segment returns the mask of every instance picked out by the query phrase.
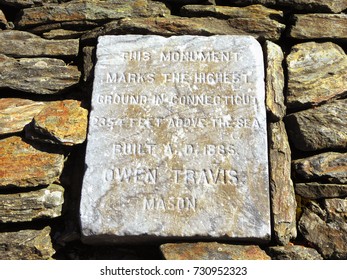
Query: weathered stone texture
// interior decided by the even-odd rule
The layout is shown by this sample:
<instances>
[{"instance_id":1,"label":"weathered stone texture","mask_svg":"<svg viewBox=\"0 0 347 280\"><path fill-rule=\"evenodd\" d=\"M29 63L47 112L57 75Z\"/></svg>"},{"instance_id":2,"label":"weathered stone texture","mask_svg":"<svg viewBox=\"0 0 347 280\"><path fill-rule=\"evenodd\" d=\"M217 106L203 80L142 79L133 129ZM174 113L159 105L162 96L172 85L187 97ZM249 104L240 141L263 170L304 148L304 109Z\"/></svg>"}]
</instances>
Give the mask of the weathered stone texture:
<instances>
[{"instance_id":1,"label":"weathered stone texture","mask_svg":"<svg viewBox=\"0 0 347 280\"><path fill-rule=\"evenodd\" d=\"M165 244L161 245L160 248L166 260L268 260L272 259L258 246L254 245L239 245L223 244L215 242L208 243L198 242L200 243L187 243Z\"/></svg>"},{"instance_id":2,"label":"weathered stone texture","mask_svg":"<svg viewBox=\"0 0 347 280\"><path fill-rule=\"evenodd\" d=\"M7 19L6 18L2 10L0 8L0 29L7 29L8 25Z\"/></svg>"},{"instance_id":3,"label":"weathered stone texture","mask_svg":"<svg viewBox=\"0 0 347 280\"><path fill-rule=\"evenodd\" d=\"M312 105L316 105L331 99L337 98L342 95L347 91L347 56L341 47L330 42L322 43L309 42L296 45L292 48L291 53L287 56L288 74L288 84L287 107L300 107Z\"/></svg>"},{"instance_id":4,"label":"weathered stone texture","mask_svg":"<svg viewBox=\"0 0 347 280\"><path fill-rule=\"evenodd\" d=\"M320 253L324 258L335 259L347 259L347 228L345 219L336 219L332 220L328 219L329 215L325 214L327 213L316 204L313 209L306 208L299 222L298 228L305 239L315 246ZM343 212L346 213L346 208Z\"/></svg>"},{"instance_id":5,"label":"weathered stone texture","mask_svg":"<svg viewBox=\"0 0 347 280\"><path fill-rule=\"evenodd\" d=\"M41 230L23 230L15 232L4 232L0 233L0 260L44 260L51 259L55 252L53 248L50 235L51 231L51 227L46 227Z\"/></svg>"},{"instance_id":6,"label":"weathered stone texture","mask_svg":"<svg viewBox=\"0 0 347 280\"><path fill-rule=\"evenodd\" d=\"M47 24L31 27L25 30L32 33L42 35L43 37L43 33L51 32L52 31L61 29L65 30L78 31L83 32L83 33L92 29L100 26L100 22L86 21L71 21L67 22L63 22Z\"/></svg>"},{"instance_id":7,"label":"weathered stone texture","mask_svg":"<svg viewBox=\"0 0 347 280\"><path fill-rule=\"evenodd\" d=\"M271 123L269 131L269 144L270 158L269 162L270 170L270 183L271 195L272 213L274 234L277 242L282 245L286 245L291 239L295 238L297 234L296 229L296 204L294 188L290 175L291 175L291 153L286 132L285 127L283 122L279 122L275 123Z\"/></svg>"},{"instance_id":8,"label":"weathered stone texture","mask_svg":"<svg viewBox=\"0 0 347 280\"><path fill-rule=\"evenodd\" d=\"M93 81L94 67L96 60L96 49L93 45L93 47L88 46L83 48L83 80L84 82Z\"/></svg>"},{"instance_id":9,"label":"weathered stone texture","mask_svg":"<svg viewBox=\"0 0 347 280\"><path fill-rule=\"evenodd\" d=\"M295 186L295 192L299 195L305 198L310 199L332 198L337 197L346 197L347 195L347 184L324 184L316 182L312 182L308 183L296 183Z\"/></svg>"},{"instance_id":10,"label":"weathered stone texture","mask_svg":"<svg viewBox=\"0 0 347 280\"><path fill-rule=\"evenodd\" d=\"M312 151L324 149L345 148L347 147L347 131L343 128L346 126L347 114L346 108L347 104L347 99L339 100L314 108L291 114L286 117L287 133L288 131L289 138L298 149L305 151Z\"/></svg>"},{"instance_id":11,"label":"weathered stone texture","mask_svg":"<svg viewBox=\"0 0 347 280\"><path fill-rule=\"evenodd\" d=\"M5 134L18 132L22 131L25 126L31 122L34 116L40 112L47 103L45 102L41 102L18 98L0 98L0 134Z\"/></svg>"},{"instance_id":12,"label":"weathered stone texture","mask_svg":"<svg viewBox=\"0 0 347 280\"><path fill-rule=\"evenodd\" d=\"M60 0L0 0L0 4L17 7L23 8L24 7L30 7L36 5L40 6L46 4L52 3L56 3L63 2ZM68 1L70 0L66 0Z\"/></svg>"},{"instance_id":13,"label":"weathered stone texture","mask_svg":"<svg viewBox=\"0 0 347 280\"><path fill-rule=\"evenodd\" d=\"M26 135L30 140L30 138L45 142L56 144L61 144L71 146L71 145L80 144L84 142L86 138L88 117L88 112L86 109L82 108L80 102L75 100L64 100L50 103L42 109L39 113L34 116L33 121L26 131ZM34 131L34 135L30 134Z\"/></svg>"},{"instance_id":14,"label":"weathered stone texture","mask_svg":"<svg viewBox=\"0 0 347 280\"><path fill-rule=\"evenodd\" d=\"M291 27L290 36L296 39L340 39L347 40L347 14L299 14L294 16L295 24Z\"/></svg>"},{"instance_id":15,"label":"weathered stone texture","mask_svg":"<svg viewBox=\"0 0 347 280\"><path fill-rule=\"evenodd\" d=\"M106 36L99 38L86 157L86 170L83 183L81 205L81 217L82 231L86 242L120 242L124 239L139 238L186 237L203 236L269 240L270 234L270 212L268 174L268 166L263 55L260 44L251 36L175 36L168 38L157 36L128 35L124 36ZM141 103L126 100L129 94L136 99L142 99ZM126 73L139 73L144 75L136 77ZM145 57L132 57L139 52ZM244 149L246 141L252 148ZM245 78L231 77L236 73ZM176 77L184 71L184 77ZM161 101L156 101L158 96L162 96Z\"/></svg>"},{"instance_id":16,"label":"weathered stone texture","mask_svg":"<svg viewBox=\"0 0 347 280\"><path fill-rule=\"evenodd\" d=\"M338 198L334 198L332 199L328 199L324 200L324 206L327 212L327 217L329 221L337 222L337 223L347 231L347 198L343 199Z\"/></svg>"},{"instance_id":17,"label":"weathered stone texture","mask_svg":"<svg viewBox=\"0 0 347 280\"><path fill-rule=\"evenodd\" d=\"M347 153L328 152L306 158L293 161L293 164L295 172L304 178L313 181L326 180L332 183L338 183L347 184Z\"/></svg>"},{"instance_id":18,"label":"weathered stone texture","mask_svg":"<svg viewBox=\"0 0 347 280\"><path fill-rule=\"evenodd\" d=\"M284 79L284 74L282 64L284 58L283 53L280 47L274 43L270 41L266 41L265 45L266 65L266 109L269 114L272 121L276 121L280 120L285 116L286 108L284 104L284 92L283 92L285 80Z\"/></svg>"},{"instance_id":19,"label":"weathered stone texture","mask_svg":"<svg viewBox=\"0 0 347 280\"><path fill-rule=\"evenodd\" d=\"M169 9L162 3L154 1L146 0L125 1L125 3L121 3L120 1L95 1L91 0L79 1L78 0L56 5L45 5L41 7L28 8L23 9L17 24L18 28L22 29L37 25L41 25L58 22L81 21L107 21L130 17L168 16L170 13Z\"/></svg>"},{"instance_id":20,"label":"weathered stone texture","mask_svg":"<svg viewBox=\"0 0 347 280\"><path fill-rule=\"evenodd\" d=\"M46 188L29 192L12 194L0 194L0 223L17 222L28 222L37 219L54 218L61 215L62 207L64 200L64 190L61 186L52 184Z\"/></svg>"},{"instance_id":21,"label":"weathered stone texture","mask_svg":"<svg viewBox=\"0 0 347 280\"><path fill-rule=\"evenodd\" d=\"M227 20L228 24L236 29L240 29L253 36L260 38L265 38L269 40L278 40L286 25L280 23L277 19L281 19L284 14L280 11L266 8L260 5L255 5L242 8L221 6L197 5L187 5L187 6L182 7L180 14L184 16L195 17L214 17Z\"/></svg>"},{"instance_id":22,"label":"weathered stone texture","mask_svg":"<svg viewBox=\"0 0 347 280\"><path fill-rule=\"evenodd\" d=\"M56 94L75 85L79 82L80 74L76 66L66 65L64 61L62 60L51 58L26 58L16 59L0 54L0 88L10 88L16 90L38 94Z\"/></svg>"},{"instance_id":23,"label":"weathered stone texture","mask_svg":"<svg viewBox=\"0 0 347 280\"><path fill-rule=\"evenodd\" d=\"M42 38L43 37L47 39L61 40L68 39L73 39L80 38L86 31L67 30L63 29L54 29L52 30L51 30L42 34Z\"/></svg>"},{"instance_id":24,"label":"weathered stone texture","mask_svg":"<svg viewBox=\"0 0 347 280\"><path fill-rule=\"evenodd\" d=\"M347 9L347 0L324 0L326 1L318 0L229 0L230 5L232 3L245 5L246 4L251 4L258 3L271 6L276 5L281 5L294 8L295 9L310 11L315 12L331 12L338 13L346 9Z\"/></svg>"},{"instance_id":25,"label":"weathered stone texture","mask_svg":"<svg viewBox=\"0 0 347 280\"><path fill-rule=\"evenodd\" d=\"M0 140L0 186L9 186L7 185L22 187L26 187L50 184L58 180L62 171L64 163L64 155L45 151L39 146L36 148L22 141L20 137L14 136Z\"/></svg>"},{"instance_id":26,"label":"weathered stone texture","mask_svg":"<svg viewBox=\"0 0 347 280\"><path fill-rule=\"evenodd\" d=\"M61 40L46 40L36 35L32 34L28 32L11 30L0 32L0 53L8 56L19 57L41 57L74 56L78 56L79 46L79 39Z\"/></svg>"},{"instance_id":27,"label":"weathered stone texture","mask_svg":"<svg viewBox=\"0 0 347 280\"><path fill-rule=\"evenodd\" d=\"M320 260L324 259L322 257L315 249L297 245L286 245L288 246L283 246L269 247L267 252L271 257L274 260Z\"/></svg>"}]
</instances>

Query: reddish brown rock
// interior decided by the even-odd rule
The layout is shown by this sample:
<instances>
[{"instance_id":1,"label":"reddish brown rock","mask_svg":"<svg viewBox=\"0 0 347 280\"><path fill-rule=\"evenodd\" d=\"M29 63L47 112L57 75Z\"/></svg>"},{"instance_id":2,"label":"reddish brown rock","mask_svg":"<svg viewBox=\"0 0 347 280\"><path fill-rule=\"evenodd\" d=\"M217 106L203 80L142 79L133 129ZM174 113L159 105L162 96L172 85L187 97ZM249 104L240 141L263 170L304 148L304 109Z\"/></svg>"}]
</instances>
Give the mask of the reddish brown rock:
<instances>
[{"instance_id":1,"label":"reddish brown rock","mask_svg":"<svg viewBox=\"0 0 347 280\"><path fill-rule=\"evenodd\" d=\"M248 246L241 245L221 244L216 242L210 243L206 243L201 242L197 243L180 243L164 244L160 246L161 251L163 254L165 259L170 260L270 260L270 257L262 250L258 246L254 245L246 245Z\"/></svg>"},{"instance_id":2,"label":"reddish brown rock","mask_svg":"<svg viewBox=\"0 0 347 280\"><path fill-rule=\"evenodd\" d=\"M270 170L270 177L271 197L273 224L273 229L276 241L282 245L288 244L291 239L295 238L297 234L296 227L296 202L293 184L290 176L291 172L291 152L287 136L285 127L283 122L279 122L275 123L271 123L269 130L269 144L270 158L269 162Z\"/></svg>"},{"instance_id":3,"label":"reddish brown rock","mask_svg":"<svg viewBox=\"0 0 347 280\"><path fill-rule=\"evenodd\" d=\"M343 149L347 147L347 131L343 129L346 125L347 113L346 109L347 105L347 99L339 100L310 109L288 115L285 119L287 127L287 131L290 139L297 149L305 151L314 151L324 149L337 149L341 148Z\"/></svg>"},{"instance_id":4,"label":"reddish brown rock","mask_svg":"<svg viewBox=\"0 0 347 280\"><path fill-rule=\"evenodd\" d=\"M169 10L163 3L147 0L121 1L98 1L88 0L80 1L70 1L66 3L46 5L40 7L36 7L23 9L17 24L20 29L27 28L31 26L48 24L50 23L74 21L107 21L119 19L127 17L138 17L161 16L165 16L170 14Z\"/></svg>"},{"instance_id":5,"label":"reddish brown rock","mask_svg":"<svg viewBox=\"0 0 347 280\"><path fill-rule=\"evenodd\" d=\"M52 257L55 252L53 248L50 235L51 231L51 227L46 227L41 230L22 230L14 232L4 232L0 233L0 260L43 260L52 259Z\"/></svg>"},{"instance_id":6,"label":"reddish brown rock","mask_svg":"<svg viewBox=\"0 0 347 280\"><path fill-rule=\"evenodd\" d=\"M327 152L310 157L302 159L296 160L293 163L294 169L299 175L308 180L316 181L319 180L327 180L332 183L338 183L347 184L347 153Z\"/></svg>"},{"instance_id":7,"label":"reddish brown rock","mask_svg":"<svg viewBox=\"0 0 347 280\"><path fill-rule=\"evenodd\" d=\"M17 222L27 222L36 219L44 219L57 217L61 215L62 207L64 200L64 190L61 186L52 184L46 188L38 190L23 193L7 194L0 194L0 223Z\"/></svg>"},{"instance_id":8,"label":"reddish brown rock","mask_svg":"<svg viewBox=\"0 0 347 280\"><path fill-rule=\"evenodd\" d=\"M277 20L282 18L283 14L281 11L266 8L260 5L256 5L248 6L243 8L222 6L198 5L188 5L181 8L181 15L191 17L213 17L225 19L231 27L242 30L249 34L259 38L265 38L269 40L278 40L285 27L286 26L282 24Z\"/></svg>"},{"instance_id":9,"label":"reddish brown rock","mask_svg":"<svg viewBox=\"0 0 347 280\"><path fill-rule=\"evenodd\" d=\"M265 46L265 50L266 60L265 58L266 66L266 107L272 121L276 121L280 120L285 116L286 108L284 104L284 91L283 93L284 85L284 74L282 65L284 57L281 47L270 41L266 41Z\"/></svg>"},{"instance_id":10,"label":"reddish brown rock","mask_svg":"<svg viewBox=\"0 0 347 280\"><path fill-rule=\"evenodd\" d=\"M22 131L25 126L31 122L34 116L40 112L47 103L45 102L34 101L26 99L16 98L2 98L0 101L0 134L5 134L18 132Z\"/></svg>"},{"instance_id":11,"label":"reddish brown rock","mask_svg":"<svg viewBox=\"0 0 347 280\"><path fill-rule=\"evenodd\" d=\"M258 3L270 6L277 5L289 7L300 10L316 12L331 12L338 13L346 9L347 9L347 0L324 0L326 1L318 0L289 0L291 1L285 0L229 0L228 2L231 4L237 4L244 5Z\"/></svg>"},{"instance_id":12,"label":"reddish brown rock","mask_svg":"<svg viewBox=\"0 0 347 280\"><path fill-rule=\"evenodd\" d=\"M80 75L77 66L66 65L64 61L62 60L50 58L25 58L17 59L5 56L0 54L0 88L10 88L15 90L38 94L54 94L59 93L75 85L79 82Z\"/></svg>"},{"instance_id":13,"label":"reddish brown rock","mask_svg":"<svg viewBox=\"0 0 347 280\"><path fill-rule=\"evenodd\" d=\"M12 30L8 30L6 31L0 32L0 53L8 56L19 57L46 57L69 56L77 56L79 49L79 40L75 39L65 40L47 40L35 35L28 32Z\"/></svg>"},{"instance_id":14,"label":"reddish brown rock","mask_svg":"<svg viewBox=\"0 0 347 280\"><path fill-rule=\"evenodd\" d=\"M75 144L79 144L85 141L87 131L88 115L88 111L80 106L80 102L75 100L64 100L62 101L52 102L45 107L35 116L31 125L27 132L27 137L51 143L56 143L70 146ZM36 134L31 134L30 128L33 129Z\"/></svg>"},{"instance_id":15,"label":"reddish brown rock","mask_svg":"<svg viewBox=\"0 0 347 280\"><path fill-rule=\"evenodd\" d=\"M322 43L308 42L300 44L294 46L287 57L288 75L288 85L287 106L292 108L301 107L315 106L332 99L335 99L343 95L347 90L347 56L341 47L330 42Z\"/></svg>"},{"instance_id":16,"label":"reddish brown rock","mask_svg":"<svg viewBox=\"0 0 347 280\"><path fill-rule=\"evenodd\" d=\"M10 186L26 187L42 185L48 185L58 180L62 171L64 163L64 156L61 154L53 153L44 151L44 147L37 146L37 149L33 146L21 140L21 138L16 136L11 137L0 140L0 186Z\"/></svg>"},{"instance_id":17,"label":"reddish brown rock","mask_svg":"<svg viewBox=\"0 0 347 280\"><path fill-rule=\"evenodd\" d=\"M298 14L294 16L295 24L291 27L290 36L296 39L304 39L308 40L317 39L336 39L347 40L347 14Z\"/></svg>"}]
</instances>

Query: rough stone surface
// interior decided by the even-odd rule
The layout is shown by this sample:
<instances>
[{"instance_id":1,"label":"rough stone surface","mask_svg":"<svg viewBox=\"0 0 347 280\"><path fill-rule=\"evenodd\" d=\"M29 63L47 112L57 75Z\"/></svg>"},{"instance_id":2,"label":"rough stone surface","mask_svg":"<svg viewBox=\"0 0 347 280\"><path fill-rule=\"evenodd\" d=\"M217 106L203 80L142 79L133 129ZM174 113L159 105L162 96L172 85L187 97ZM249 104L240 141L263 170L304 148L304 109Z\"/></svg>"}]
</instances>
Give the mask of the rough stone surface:
<instances>
[{"instance_id":1,"label":"rough stone surface","mask_svg":"<svg viewBox=\"0 0 347 280\"><path fill-rule=\"evenodd\" d=\"M52 184L46 188L38 190L23 193L7 194L0 194L0 223L17 222L27 222L35 219L54 218L61 215L62 207L64 200L64 190L61 186Z\"/></svg>"},{"instance_id":2,"label":"rough stone surface","mask_svg":"<svg viewBox=\"0 0 347 280\"><path fill-rule=\"evenodd\" d=\"M64 39L74 39L79 38L87 31L64 30L66 29L55 29L51 30L42 34L43 37L47 39L63 40Z\"/></svg>"},{"instance_id":3,"label":"rough stone surface","mask_svg":"<svg viewBox=\"0 0 347 280\"><path fill-rule=\"evenodd\" d=\"M284 93L283 91L285 82L283 69L282 64L284 58L282 50L279 46L272 42L266 41L265 45L266 65L266 109L269 114L272 121L276 121L280 120L285 116L286 108L284 104Z\"/></svg>"},{"instance_id":4,"label":"rough stone surface","mask_svg":"<svg viewBox=\"0 0 347 280\"><path fill-rule=\"evenodd\" d=\"M336 98L344 94L347 90L347 56L341 47L330 42L322 43L309 42L298 44L293 47L290 54L287 56L288 74L288 84L287 107L300 107L320 104L328 100Z\"/></svg>"},{"instance_id":5,"label":"rough stone surface","mask_svg":"<svg viewBox=\"0 0 347 280\"><path fill-rule=\"evenodd\" d=\"M85 32L97 27L99 27L101 23L97 22L89 21L70 21L68 22L62 22L47 24L36 26L31 27L27 29L26 30L31 33L38 34L44 36L41 34L56 30L63 29L71 30L76 31L81 31Z\"/></svg>"},{"instance_id":6,"label":"rough stone surface","mask_svg":"<svg viewBox=\"0 0 347 280\"><path fill-rule=\"evenodd\" d=\"M129 17L167 16L171 13L168 8L162 3L148 0L142 0L126 1L123 3L120 1L95 1L91 0L79 1L78 0L56 5L55 4L23 9L17 24L18 28L22 29L32 26L59 22L78 21L106 21Z\"/></svg>"},{"instance_id":7,"label":"rough stone surface","mask_svg":"<svg viewBox=\"0 0 347 280\"><path fill-rule=\"evenodd\" d=\"M0 186L7 186L9 185L21 187L26 187L42 185L47 185L57 181L62 171L64 163L64 156L60 154L44 151L43 147L38 146L37 149L29 144L22 141L20 137L14 136L0 140Z\"/></svg>"},{"instance_id":8,"label":"rough stone surface","mask_svg":"<svg viewBox=\"0 0 347 280\"><path fill-rule=\"evenodd\" d=\"M36 115L35 115L32 123L26 132L26 136L29 138L36 139L44 142L61 144L71 146L71 145L80 144L84 142L86 138L88 117L88 110L82 108L80 102L75 100L65 100L61 101L52 102L45 107Z\"/></svg>"},{"instance_id":9,"label":"rough stone surface","mask_svg":"<svg viewBox=\"0 0 347 280\"><path fill-rule=\"evenodd\" d=\"M79 46L79 40L75 39L65 40L47 40L35 35L28 32L12 30L8 30L0 32L0 53L8 56L19 57L41 57L74 56L78 56Z\"/></svg>"},{"instance_id":10,"label":"rough stone surface","mask_svg":"<svg viewBox=\"0 0 347 280\"><path fill-rule=\"evenodd\" d=\"M94 67L96 60L96 49L97 48L88 46L83 48L83 80L84 82L93 81Z\"/></svg>"},{"instance_id":11,"label":"rough stone surface","mask_svg":"<svg viewBox=\"0 0 347 280\"><path fill-rule=\"evenodd\" d=\"M106 36L99 38L87 149L85 173L82 192L81 211L82 231L87 241L119 241L124 237L175 237L206 236L268 240L270 231L269 195L267 161L267 141L265 116L263 58L260 45L251 36L222 36L208 37L184 36L167 38L156 36L127 35L123 36ZM249 145L250 149L245 149L245 143Z\"/></svg>"},{"instance_id":12,"label":"rough stone surface","mask_svg":"<svg viewBox=\"0 0 347 280\"><path fill-rule=\"evenodd\" d=\"M324 0L326 1L318 0L229 0L228 3L243 4L241 5L258 3L271 6L276 5L281 5L294 8L294 9L310 11L315 12L331 12L338 13L346 9L347 9L347 0Z\"/></svg>"},{"instance_id":13,"label":"rough stone surface","mask_svg":"<svg viewBox=\"0 0 347 280\"><path fill-rule=\"evenodd\" d=\"M299 14L294 16L295 22L291 29L290 34L291 37L297 39L340 39L347 40L347 14L307 14L303 15Z\"/></svg>"},{"instance_id":14,"label":"rough stone surface","mask_svg":"<svg viewBox=\"0 0 347 280\"><path fill-rule=\"evenodd\" d=\"M266 8L260 5L255 5L242 8L221 6L199 5L189 5L182 7L181 12L182 16L197 17L214 17L228 20L229 25L237 29L240 28L249 34L253 34L261 38L265 38L271 40L278 40L285 26L273 18L281 19L284 14L280 11Z\"/></svg>"},{"instance_id":15,"label":"rough stone surface","mask_svg":"<svg viewBox=\"0 0 347 280\"><path fill-rule=\"evenodd\" d=\"M0 260L43 260L52 259L52 257L55 252L53 248L50 235L51 229L50 227L46 227L41 230L23 230L15 232L4 232L0 233Z\"/></svg>"},{"instance_id":16,"label":"rough stone surface","mask_svg":"<svg viewBox=\"0 0 347 280\"><path fill-rule=\"evenodd\" d=\"M320 207L316 205L313 210L306 208L299 222L298 227L305 239L313 244L324 258L335 259L347 259L347 229L345 219L343 221L339 220L329 221L325 213Z\"/></svg>"},{"instance_id":17,"label":"rough stone surface","mask_svg":"<svg viewBox=\"0 0 347 280\"><path fill-rule=\"evenodd\" d=\"M0 4L17 7L23 8L24 7L30 7L36 5L40 6L45 4L52 3L57 3L62 1L60 0L0 0Z\"/></svg>"},{"instance_id":18,"label":"rough stone surface","mask_svg":"<svg viewBox=\"0 0 347 280\"><path fill-rule=\"evenodd\" d=\"M286 245L288 246L283 246L269 247L268 252L266 252L270 255L273 260L320 260L324 259L322 257L315 249L297 245Z\"/></svg>"},{"instance_id":19,"label":"rough stone surface","mask_svg":"<svg viewBox=\"0 0 347 280\"><path fill-rule=\"evenodd\" d=\"M5 134L18 132L22 131L24 127L32 121L33 117L37 114L46 106L47 102L41 102L18 98L0 98L0 134Z\"/></svg>"},{"instance_id":20,"label":"rough stone surface","mask_svg":"<svg viewBox=\"0 0 347 280\"><path fill-rule=\"evenodd\" d=\"M62 60L51 58L25 58L17 59L8 57L0 54L0 88L10 88L16 90L32 93L41 94L56 94L75 85L79 82L80 74L76 66L66 65L64 61Z\"/></svg>"},{"instance_id":21,"label":"rough stone surface","mask_svg":"<svg viewBox=\"0 0 347 280\"><path fill-rule=\"evenodd\" d=\"M164 244L160 246L161 251L164 256L165 260L270 260L270 258L259 246L253 245L237 245L223 244L215 242L211 243L206 243L201 242L197 243L188 243Z\"/></svg>"},{"instance_id":22,"label":"rough stone surface","mask_svg":"<svg viewBox=\"0 0 347 280\"><path fill-rule=\"evenodd\" d=\"M330 148L330 149L339 148L347 148L347 131L341 128L345 127L347 118L347 113L346 109L347 103L347 99L335 101L329 104L322 105L316 108L306 110L288 115L286 118L287 131L290 139L297 148L304 151L312 151Z\"/></svg>"},{"instance_id":23,"label":"rough stone surface","mask_svg":"<svg viewBox=\"0 0 347 280\"><path fill-rule=\"evenodd\" d=\"M335 197L343 197L347 196L347 184L324 184L316 182L311 182L307 183L296 183L295 186L295 192L299 195L305 198L310 199L332 198Z\"/></svg>"},{"instance_id":24,"label":"rough stone surface","mask_svg":"<svg viewBox=\"0 0 347 280\"><path fill-rule=\"evenodd\" d=\"M270 181L271 197L273 226L273 231L277 242L282 245L286 245L291 239L296 237L297 234L296 229L296 205L295 194L293 184L290 176L291 172L291 152L284 124L281 120L280 122L270 124L269 135L269 144L270 158L269 162L270 170Z\"/></svg>"},{"instance_id":25,"label":"rough stone surface","mask_svg":"<svg viewBox=\"0 0 347 280\"><path fill-rule=\"evenodd\" d=\"M306 158L297 160L293 162L294 169L299 175L308 180L315 181L322 180L326 180L332 183L338 183L347 184L347 153L328 152Z\"/></svg>"},{"instance_id":26,"label":"rough stone surface","mask_svg":"<svg viewBox=\"0 0 347 280\"><path fill-rule=\"evenodd\" d=\"M329 221L334 221L335 223L337 222L340 226L344 228L347 233L347 222L346 224L347 216L347 199L334 198L332 199L328 199L324 200L324 206L327 212L327 217Z\"/></svg>"}]
</instances>

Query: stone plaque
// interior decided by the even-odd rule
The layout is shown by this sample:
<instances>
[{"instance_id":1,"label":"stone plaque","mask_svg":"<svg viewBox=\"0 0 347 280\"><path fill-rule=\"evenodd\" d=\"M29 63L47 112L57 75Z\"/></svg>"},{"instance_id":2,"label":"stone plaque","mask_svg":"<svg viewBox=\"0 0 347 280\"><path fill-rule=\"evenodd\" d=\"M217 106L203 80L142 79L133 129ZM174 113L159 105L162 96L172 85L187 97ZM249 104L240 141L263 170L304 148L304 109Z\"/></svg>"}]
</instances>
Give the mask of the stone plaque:
<instances>
[{"instance_id":1,"label":"stone plaque","mask_svg":"<svg viewBox=\"0 0 347 280\"><path fill-rule=\"evenodd\" d=\"M99 38L86 157L86 169L83 184L81 204L81 227L86 241L119 241L125 238L181 237L218 237L240 239L257 239L268 240L270 236L270 219L266 117L264 101L264 67L261 47L256 40L248 36L176 36L168 38L157 36L126 35L122 36L104 36Z\"/></svg>"}]
</instances>

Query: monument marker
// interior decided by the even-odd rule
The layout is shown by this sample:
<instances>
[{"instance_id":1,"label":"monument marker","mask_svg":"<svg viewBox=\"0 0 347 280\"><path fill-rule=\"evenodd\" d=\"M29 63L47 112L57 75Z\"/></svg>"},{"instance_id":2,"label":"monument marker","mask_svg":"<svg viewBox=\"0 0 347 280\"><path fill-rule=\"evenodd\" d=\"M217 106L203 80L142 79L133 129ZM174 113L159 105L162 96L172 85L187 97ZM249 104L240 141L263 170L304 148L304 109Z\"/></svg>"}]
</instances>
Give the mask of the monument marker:
<instances>
[{"instance_id":1,"label":"monument marker","mask_svg":"<svg viewBox=\"0 0 347 280\"><path fill-rule=\"evenodd\" d=\"M270 218L267 144L263 56L261 48L257 41L249 36L181 36L166 38L158 36L127 35L123 36L104 36L99 38L86 157L86 169L84 177L80 212L82 231L86 241L119 241L125 238L181 237L217 237L241 239L259 239L268 240L270 236Z\"/></svg>"}]
</instances>

